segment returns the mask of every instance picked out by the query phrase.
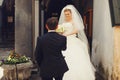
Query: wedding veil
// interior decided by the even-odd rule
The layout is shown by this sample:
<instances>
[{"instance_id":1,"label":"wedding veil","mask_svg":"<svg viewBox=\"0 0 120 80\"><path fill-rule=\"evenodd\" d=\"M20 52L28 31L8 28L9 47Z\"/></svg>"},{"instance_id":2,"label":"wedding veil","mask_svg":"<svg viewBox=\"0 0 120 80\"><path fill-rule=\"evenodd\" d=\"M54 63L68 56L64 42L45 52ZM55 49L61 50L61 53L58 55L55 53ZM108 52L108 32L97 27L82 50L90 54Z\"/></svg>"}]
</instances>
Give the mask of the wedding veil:
<instances>
[{"instance_id":1,"label":"wedding veil","mask_svg":"<svg viewBox=\"0 0 120 80\"><path fill-rule=\"evenodd\" d=\"M72 20L74 24L74 26L78 28L79 30L78 34L78 38L84 42L84 43L88 45L88 41L84 31L84 26L82 18L80 14L77 10L73 5L68 5L66 6L62 9L61 14L59 20L59 24L65 23L65 19L64 10L66 9L70 9L72 14Z\"/></svg>"}]
</instances>

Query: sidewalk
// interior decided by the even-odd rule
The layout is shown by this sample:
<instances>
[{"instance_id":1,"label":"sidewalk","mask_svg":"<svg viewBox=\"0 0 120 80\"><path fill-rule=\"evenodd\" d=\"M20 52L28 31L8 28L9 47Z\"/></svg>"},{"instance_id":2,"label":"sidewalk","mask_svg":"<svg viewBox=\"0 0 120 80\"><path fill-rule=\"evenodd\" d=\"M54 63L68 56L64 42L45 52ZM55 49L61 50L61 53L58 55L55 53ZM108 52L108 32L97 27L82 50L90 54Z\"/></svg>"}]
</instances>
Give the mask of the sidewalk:
<instances>
[{"instance_id":1,"label":"sidewalk","mask_svg":"<svg viewBox=\"0 0 120 80\"><path fill-rule=\"evenodd\" d=\"M10 51L10 50L14 50L11 48L0 48L0 59L2 59L6 56L9 55ZM30 80L41 80L41 79L38 72L37 71L36 67L35 69L32 69ZM100 72L96 72L95 77L96 75L96 80L104 80L104 78L98 73ZM86 76L87 78L87 75Z\"/></svg>"},{"instance_id":2,"label":"sidewalk","mask_svg":"<svg viewBox=\"0 0 120 80\"><path fill-rule=\"evenodd\" d=\"M30 73L32 74L30 78L30 80L41 80L40 76L38 75L40 74L34 73Z\"/></svg>"}]
</instances>

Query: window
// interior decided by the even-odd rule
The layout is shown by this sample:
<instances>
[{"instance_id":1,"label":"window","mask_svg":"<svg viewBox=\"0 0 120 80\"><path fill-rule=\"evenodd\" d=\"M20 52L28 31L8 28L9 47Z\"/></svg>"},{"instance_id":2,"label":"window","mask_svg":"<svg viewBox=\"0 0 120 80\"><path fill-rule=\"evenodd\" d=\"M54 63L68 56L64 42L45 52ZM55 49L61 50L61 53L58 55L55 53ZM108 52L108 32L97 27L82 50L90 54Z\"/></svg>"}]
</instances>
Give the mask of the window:
<instances>
[{"instance_id":1,"label":"window","mask_svg":"<svg viewBox=\"0 0 120 80\"><path fill-rule=\"evenodd\" d=\"M109 0L110 6L110 10L111 16L112 26L116 26L120 25L120 0Z\"/></svg>"}]
</instances>

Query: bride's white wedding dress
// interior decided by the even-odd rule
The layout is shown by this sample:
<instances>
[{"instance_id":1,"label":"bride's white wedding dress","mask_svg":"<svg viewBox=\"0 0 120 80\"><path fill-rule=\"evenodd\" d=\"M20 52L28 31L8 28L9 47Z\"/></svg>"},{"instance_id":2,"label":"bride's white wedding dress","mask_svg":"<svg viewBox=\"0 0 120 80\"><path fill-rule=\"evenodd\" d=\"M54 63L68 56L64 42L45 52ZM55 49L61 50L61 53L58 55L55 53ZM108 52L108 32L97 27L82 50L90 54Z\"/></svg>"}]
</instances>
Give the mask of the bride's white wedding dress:
<instances>
[{"instance_id":1,"label":"bride's white wedding dress","mask_svg":"<svg viewBox=\"0 0 120 80\"><path fill-rule=\"evenodd\" d=\"M1 80L1 78L2 78L4 73L2 72L4 72L3 68L0 67L0 79Z\"/></svg>"},{"instance_id":2,"label":"bride's white wedding dress","mask_svg":"<svg viewBox=\"0 0 120 80\"><path fill-rule=\"evenodd\" d=\"M67 47L66 51L63 51L63 55L65 56L65 59L69 68L69 69L64 75L63 80L95 80L95 75L94 73L95 71L91 62L90 61L90 60L87 47L81 40L77 38L75 34L73 35L67 36ZM71 33L71 31L72 31L74 27L73 28L72 23L68 22L66 23L61 24L63 25L65 30L65 34Z\"/></svg>"}]
</instances>

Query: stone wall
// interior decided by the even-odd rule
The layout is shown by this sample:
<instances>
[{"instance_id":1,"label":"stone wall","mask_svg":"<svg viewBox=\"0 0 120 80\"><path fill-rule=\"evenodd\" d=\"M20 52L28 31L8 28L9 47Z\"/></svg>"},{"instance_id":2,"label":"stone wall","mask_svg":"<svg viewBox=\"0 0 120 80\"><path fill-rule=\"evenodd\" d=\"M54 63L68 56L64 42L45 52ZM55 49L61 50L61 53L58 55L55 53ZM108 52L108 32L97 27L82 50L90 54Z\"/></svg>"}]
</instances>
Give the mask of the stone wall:
<instances>
[{"instance_id":1,"label":"stone wall","mask_svg":"<svg viewBox=\"0 0 120 80\"><path fill-rule=\"evenodd\" d=\"M120 80L120 26L116 27L114 27L114 61L113 59L114 64L113 65L113 69L112 80Z\"/></svg>"},{"instance_id":2,"label":"stone wall","mask_svg":"<svg viewBox=\"0 0 120 80\"><path fill-rule=\"evenodd\" d=\"M32 57L32 52L33 54L32 49L33 49L32 44L33 44L32 41L32 0L15 0L15 50L17 53L31 57Z\"/></svg>"},{"instance_id":3,"label":"stone wall","mask_svg":"<svg viewBox=\"0 0 120 80\"><path fill-rule=\"evenodd\" d=\"M2 10L0 5L0 43L1 41L1 37L2 37L1 33L2 21L2 16L1 18L2 14Z\"/></svg>"},{"instance_id":4,"label":"stone wall","mask_svg":"<svg viewBox=\"0 0 120 80\"><path fill-rule=\"evenodd\" d=\"M109 0L94 0L93 5L93 31L92 35L93 33L92 44L92 55L91 57L92 61L94 64L97 70L100 66L101 68L100 63L102 66L102 68L104 71L106 79L104 80L112 80L111 77L112 72L113 60L114 48L113 43L114 45L113 36L114 38L113 33L113 29L111 21L110 11L109 4ZM100 69L99 71L101 72Z\"/></svg>"}]
</instances>

